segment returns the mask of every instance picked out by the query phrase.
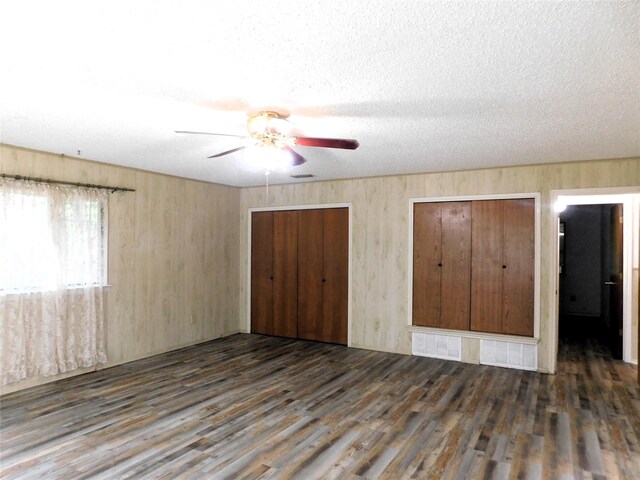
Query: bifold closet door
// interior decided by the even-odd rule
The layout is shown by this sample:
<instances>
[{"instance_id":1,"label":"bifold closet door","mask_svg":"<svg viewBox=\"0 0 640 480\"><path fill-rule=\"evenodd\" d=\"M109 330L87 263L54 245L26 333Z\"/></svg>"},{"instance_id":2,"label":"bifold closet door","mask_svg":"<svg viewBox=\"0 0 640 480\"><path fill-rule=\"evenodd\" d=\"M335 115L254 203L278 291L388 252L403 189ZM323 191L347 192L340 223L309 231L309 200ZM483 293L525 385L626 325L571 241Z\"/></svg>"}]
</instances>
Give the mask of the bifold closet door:
<instances>
[{"instance_id":1,"label":"bifold closet door","mask_svg":"<svg viewBox=\"0 0 640 480\"><path fill-rule=\"evenodd\" d=\"M534 260L534 230L535 220L533 199L512 199L507 200L472 201L472 213L473 217L472 238L471 330L485 332L529 336L533 336Z\"/></svg>"},{"instance_id":2,"label":"bifold closet door","mask_svg":"<svg viewBox=\"0 0 640 480\"><path fill-rule=\"evenodd\" d=\"M347 344L348 264L348 208L338 208L334 209L298 210L298 338L341 344Z\"/></svg>"},{"instance_id":3,"label":"bifold closet door","mask_svg":"<svg viewBox=\"0 0 640 480\"><path fill-rule=\"evenodd\" d=\"M322 338L323 328L323 231L324 217L322 209L298 211L298 308L297 313L299 338L310 340L318 340Z\"/></svg>"},{"instance_id":4,"label":"bifold closet door","mask_svg":"<svg viewBox=\"0 0 640 480\"><path fill-rule=\"evenodd\" d=\"M298 284L297 267L298 250L297 245L298 217L296 211L275 211L274 216L274 251L273 256L274 260L273 299L273 335L297 338L297 288Z\"/></svg>"},{"instance_id":5,"label":"bifold closet door","mask_svg":"<svg viewBox=\"0 0 640 480\"><path fill-rule=\"evenodd\" d=\"M502 274L503 222L503 205L501 200L488 200L484 201L472 201L472 208L473 221L472 226L472 246L473 256L472 260L471 305L471 330L483 332L502 333Z\"/></svg>"},{"instance_id":6,"label":"bifold closet door","mask_svg":"<svg viewBox=\"0 0 640 480\"><path fill-rule=\"evenodd\" d=\"M297 211L277 211L275 212L252 212L251 258L251 331L257 333L289 337L297 337L297 225Z\"/></svg>"},{"instance_id":7,"label":"bifold closet door","mask_svg":"<svg viewBox=\"0 0 640 480\"><path fill-rule=\"evenodd\" d=\"M441 289L441 313L440 324L441 328L468 330L470 325L470 290L471 268L471 202L448 202L442 204L442 226Z\"/></svg>"},{"instance_id":8,"label":"bifold closet door","mask_svg":"<svg viewBox=\"0 0 640 480\"><path fill-rule=\"evenodd\" d=\"M253 212L251 222L251 331L256 333L343 344L347 343L348 283L348 208Z\"/></svg>"},{"instance_id":9,"label":"bifold closet door","mask_svg":"<svg viewBox=\"0 0 640 480\"><path fill-rule=\"evenodd\" d=\"M253 212L251 219L251 332L262 334L273 334L273 305L274 253L274 212Z\"/></svg>"},{"instance_id":10,"label":"bifold closet door","mask_svg":"<svg viewBox=\"0 0 640 480\"><path fill-rule=\"evenodd\" d=\"M470 272L471 250L471 207L469 202L431 202L414 204L413 271L413 325L462 330L468 330L470 318Z\"/></svg>"},{"instance_id":11,"label":"bifold closet door","mask_svg":"<svg viewBox=\"0 0 640 480\"><path fill-rule=\"evenodd\" d=\"M534 336L534 283L535 237L535 204L533 199L506 200L504 207L504 249L503 253L504 263L507 267L503 272L503 282L502 313L504 333L525 336Z\"/></svg>"},{"instance_id":12,"label":"bifold closet door","mask_svg":"<svg viewBox=\"0 0 640 480\"><path fill-rule=\"evenodd\" d=\"M348 331L348 209L344 208L324 209L323 254L323 318L322 341L347 345Z\"/></svg>"},{"instance_id":13,"label":"bifold closet door","mask_svg":"<svg viewBox=\"0 0 640 480\"><path fill-rule=\"evenodd\" d=\"M440 327L441 291L441 271L439 267L441 260L442 232L441 217L441 208L439 203L415 203L414 208L413 254L413 285L412 308L413 324L419 326Z\"/></svg>"}]
</instances>

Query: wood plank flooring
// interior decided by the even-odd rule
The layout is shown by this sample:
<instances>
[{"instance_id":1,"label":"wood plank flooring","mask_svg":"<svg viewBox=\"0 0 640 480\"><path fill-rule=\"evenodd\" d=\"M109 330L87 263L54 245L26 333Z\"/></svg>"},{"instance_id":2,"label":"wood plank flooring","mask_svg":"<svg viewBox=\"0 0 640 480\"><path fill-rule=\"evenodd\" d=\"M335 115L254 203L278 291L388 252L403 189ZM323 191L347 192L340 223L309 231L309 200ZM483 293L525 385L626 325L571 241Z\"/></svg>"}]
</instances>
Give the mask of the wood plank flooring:
<instances>
[{"instance_id":1,"label":"wood plank flooring","mask_svg":"<svg viewBox=\"0 0 640 480\"><path fill-rule=\"evenodd\" d=\"M127 479L226 478L239 479L388 478L454 478L591 479L640 478L640 389L635 382L636 367L612 360L595 345L562 345L559 372L556 376L348 348L340 346L253 335L241 334L1 397L0 479Z\"/></svg>"}]
</instances>

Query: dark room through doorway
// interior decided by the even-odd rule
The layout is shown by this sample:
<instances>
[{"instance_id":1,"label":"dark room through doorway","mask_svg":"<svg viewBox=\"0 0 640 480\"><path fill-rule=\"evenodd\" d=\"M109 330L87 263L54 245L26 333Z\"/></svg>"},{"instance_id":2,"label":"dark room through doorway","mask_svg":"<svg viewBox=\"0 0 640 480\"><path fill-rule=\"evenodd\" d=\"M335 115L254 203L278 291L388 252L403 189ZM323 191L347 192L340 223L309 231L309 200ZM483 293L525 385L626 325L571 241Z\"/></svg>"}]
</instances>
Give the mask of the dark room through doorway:
<instances>
[{"instance_id":1,"label":"dark room through doorway","mask_svg":"<svg viewBox=\"0 0 640 480\"><path fill-rule=\"evenodd\" d=\"M594 204L592 205L569 205L559 216L560 271L559 294L559 341L561 345L582 348L592 348L604 355L610 355L615 359L622 359L623 348L622 293L623 249L623 204Z\"/></svg>"}]
</instances>

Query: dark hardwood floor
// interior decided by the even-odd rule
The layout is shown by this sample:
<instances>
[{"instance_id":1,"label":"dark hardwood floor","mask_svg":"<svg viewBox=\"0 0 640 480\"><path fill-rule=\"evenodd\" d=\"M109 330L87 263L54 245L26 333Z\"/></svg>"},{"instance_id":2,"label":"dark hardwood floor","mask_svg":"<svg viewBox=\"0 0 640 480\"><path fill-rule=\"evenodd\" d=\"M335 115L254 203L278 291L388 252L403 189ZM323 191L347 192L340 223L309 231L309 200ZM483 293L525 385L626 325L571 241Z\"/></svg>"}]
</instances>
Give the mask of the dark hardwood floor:
<instances>
[{"instance_id":1,"label":"dark hardwood floor","mask_svg":"<svg viewBox=\"0 0 640 480\"><path fill-rule=\"evenodd\" d=\"M542 478L640 478L640 387L635 383L636 367L612 360L604 348L585 339L561 345L559 374L549 375L348 348L340 346L253 335L242 334L1 397L0 479L152 478L228 478L239 479L266 478Z\"/></svg>"}]
</instances>

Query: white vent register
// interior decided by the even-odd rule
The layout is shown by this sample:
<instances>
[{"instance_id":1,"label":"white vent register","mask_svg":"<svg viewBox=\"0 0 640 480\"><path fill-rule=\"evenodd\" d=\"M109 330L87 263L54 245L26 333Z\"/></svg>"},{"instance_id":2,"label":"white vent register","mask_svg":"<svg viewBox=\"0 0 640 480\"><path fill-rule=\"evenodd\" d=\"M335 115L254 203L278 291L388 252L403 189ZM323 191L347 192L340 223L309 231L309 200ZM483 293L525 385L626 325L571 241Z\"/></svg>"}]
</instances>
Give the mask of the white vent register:
<instances>
[{"instance_id":1,"label":"white vent register","mask_svg":"<svg viewBox=\"0 0 640 480\"><path fill-rule=\"evenodd\" d=\"M480 364L528 370L537 370L537 345L508 341L487 340L483 339L480 346Z\"/></svg>"},{"instance_id":2,"label":"white vent register","mask_svg":"<svg viewBox=\"0 0 640 480\"><path fill-rule=\"evenodd\" d=\"M457 336L436 334L432 333L425 333L413 332L412 337L412 351L413 355L423 356L444 359L461 361L461 356L462 346L461 337Z\"/></svg>"},{"instance_id":3,"label":"white vent register","mask_svg":"<svg viewBox=\"0 0 640 480\"><path fill-rule=\"evenodd\" d=\"M412 355L458 361L462 361L462 338L467 337L479 341L480 351L479 364L533 371L537 371L538 357L537 359L538 348L537 341L533 339L523 339L522 341L517 337L512 336L504 339L492 338L481 338L484 334L473 332L459 335L452 331L446 331L442 333L438 333L431 331L413 331L412 332Z\"/></svg>"}]
</instances>

